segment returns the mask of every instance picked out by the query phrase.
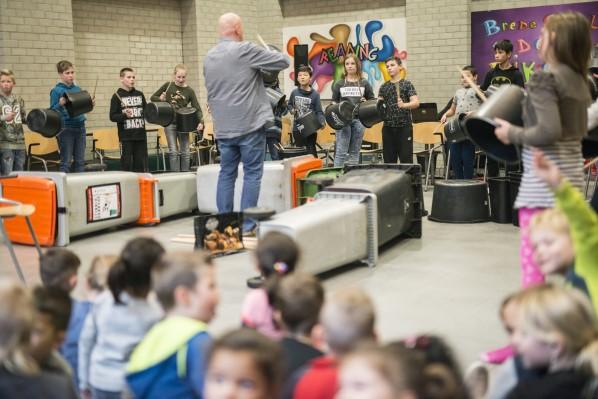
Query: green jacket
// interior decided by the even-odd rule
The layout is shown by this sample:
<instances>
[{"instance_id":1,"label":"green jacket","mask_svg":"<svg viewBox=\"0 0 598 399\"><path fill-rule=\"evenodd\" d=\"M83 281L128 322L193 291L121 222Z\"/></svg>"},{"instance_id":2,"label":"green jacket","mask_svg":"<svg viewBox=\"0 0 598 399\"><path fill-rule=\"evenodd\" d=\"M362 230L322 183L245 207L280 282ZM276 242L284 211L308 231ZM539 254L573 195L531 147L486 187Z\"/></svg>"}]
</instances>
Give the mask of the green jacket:
<instances>
[{"instance_id":1,"label":"green jacket","mask_svg":"<svg viewBox=\"0 0 598 399\"><path fill-rule=\"evenodd\" d=\"M166 101L172 104L176 110L190 105L197 110L197 115L200 122L203 122L203 116L202 111L194 90L189 87L182 87L178 86L173 82L165 82L151 97L152 102L160 102L160 95L166 91Z\"/></svg>"},{"instance_id":2,"label":"green jacket","mask_svg":"<svg viewBox=\"0 0 598 399\"><path fill-rule=\"evenodd\" d=\"M564 180L555 192L556 204L559 209L566 215L570 225L571 233L575 254L575 273L584 279L589 294L593 303L594 309L598 311L598 216L585 200L582 194L571 185L569 181Z\"/></svg>"},{"instance_id":3,"label":"green jacket","mask_svg":"<svg viewBox=\"0 0 598 399\"><path fill-rule=\"evenodd\" d=\"M23 126L23 122L26 114L23 100L11 94L7 98L0 93L0 149L24 150L25 146ZM5 122L6 116L10 112L15 112L16 114L14 118L11 122Z\"/></svg>"}]
</instances>

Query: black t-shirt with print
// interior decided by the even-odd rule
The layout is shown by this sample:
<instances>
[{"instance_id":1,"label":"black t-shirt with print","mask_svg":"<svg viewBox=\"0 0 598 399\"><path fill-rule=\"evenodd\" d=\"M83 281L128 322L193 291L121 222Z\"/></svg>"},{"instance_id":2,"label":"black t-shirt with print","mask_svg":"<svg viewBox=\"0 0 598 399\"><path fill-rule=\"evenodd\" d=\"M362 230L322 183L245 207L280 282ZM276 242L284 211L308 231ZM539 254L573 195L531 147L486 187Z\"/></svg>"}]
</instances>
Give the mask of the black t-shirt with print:
<instances>
[{"instance_id":1,"label":"black t-shirt with print","mask_svg":"<svg viewBox=\"0 0 598 399\"><path fill-rule=\"evenodd\" d=\"M386 81L379 89L379 97L382 97L387 107L387 114L384 123L385 126L396 127L408 126L412 123L411 112L412 110L398 107L398 96L405 103L409 102L411 97L417 95L416 89L410 81L403 79L397 82Z\"/></svg>"},{"instance_id":2,"label":"black t-shirt with print","mask_svg":"<svg viewBox=\"0 0 598 399\"><path fill-rule=\"evenodd\" d=\"M146 133L144 115L144 110L146 105L146 101L143 93L134 88L130 91L120 88L112 97L110 111L110 120L117 123L119 139L121 141L137 141L146 139ZM133 110L133 116L129 117L122 111L127 108Z\"/></svg>"},{"instance_id":3,"label":"black t-shirt with print","mask_svg":"<svg viewBox=\"0 0 598 399\"><path fill-rule=\"evenodd\" d=\"M524 78L522 73L516 67L512 66L508 69L503 70L497 64L494 68L489 71L486 75L483 83L480 90L486 91L490 85L499 86L507 84L514 84L524 88Z\"/></svg>"}]
</instances>

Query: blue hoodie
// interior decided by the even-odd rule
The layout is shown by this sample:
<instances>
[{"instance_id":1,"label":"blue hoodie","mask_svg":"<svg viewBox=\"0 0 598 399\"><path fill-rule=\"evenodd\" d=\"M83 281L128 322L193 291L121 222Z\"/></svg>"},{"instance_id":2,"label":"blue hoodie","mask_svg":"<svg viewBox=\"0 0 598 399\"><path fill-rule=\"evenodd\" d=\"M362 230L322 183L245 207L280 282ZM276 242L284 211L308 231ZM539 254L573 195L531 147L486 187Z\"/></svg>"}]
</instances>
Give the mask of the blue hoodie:
<instances>
[{"instance_id":1,"label":"blue hoodie","mask_svg":"<svg viewBox=\"0 0 598 399\"><path fill-rule=\"evenodd\" d=\"M86 118L84 114L71 118L68 114L66 108L60 105L59 102L60 98L64 95L65 92L80 92L81 88L74 83L71 87L62 82L58 82L55 87L51 90L50 95L50 108L60 112L61 113L62 127L73 127L77 128L84 127Z\"/></svg>"},{"instance_id":2,"label":"blue hoodie","mask_svg":"<svg viewBox=\"0 0 598 399\"><path fill-rule=\"evenodd\" d=\"M136 399L191 399L202 398L205 368L205 358L211 339L206 330L206 324L190 318L179 316L170 316L155 325L148 333L132 353L127 369L126 379L131 391Z\"/></svg>"}]
</instances>

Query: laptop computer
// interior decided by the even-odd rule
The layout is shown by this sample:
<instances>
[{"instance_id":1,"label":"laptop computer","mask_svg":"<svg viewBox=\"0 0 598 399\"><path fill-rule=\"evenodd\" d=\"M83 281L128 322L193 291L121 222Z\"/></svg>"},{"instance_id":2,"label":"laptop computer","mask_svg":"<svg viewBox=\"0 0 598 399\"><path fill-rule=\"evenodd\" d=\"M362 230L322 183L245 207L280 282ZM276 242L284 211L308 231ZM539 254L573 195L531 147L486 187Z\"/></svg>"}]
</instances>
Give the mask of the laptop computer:
<instances>
[{"instance_id":1,"label":"laptop computer","mask_svg":"<svg viewBox=\"0 0 598 399\"><path fill-rule=\"evenodd\" d=\"M432 122L439 121L437 114L438 113L437 108L437 103L420 103L419 108L411 110L412 119L413 123L428 122Z\"/></svg>"}]
</instances>

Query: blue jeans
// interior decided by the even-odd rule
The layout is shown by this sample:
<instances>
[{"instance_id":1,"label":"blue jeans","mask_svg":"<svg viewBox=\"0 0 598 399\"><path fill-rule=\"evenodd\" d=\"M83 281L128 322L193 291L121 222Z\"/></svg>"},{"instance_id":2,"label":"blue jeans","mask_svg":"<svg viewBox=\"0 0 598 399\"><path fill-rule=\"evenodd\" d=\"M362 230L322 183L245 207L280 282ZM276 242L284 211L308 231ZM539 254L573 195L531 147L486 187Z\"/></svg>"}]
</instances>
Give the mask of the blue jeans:
<instances>
[{"instance_id":1,"label":"blue jeans","mask_svg":"<svg viewBox=\"0 0 598 399\"><path fill-rule=\"evenodd\" d=\"M189 133L178 133L175 124L173 124L166 126L165 133L168 145L169 157L169 169L172 171L189 171L190 167L190 154L189 150L190 146L189 141Z\"/></svg>"},{"instance_id":2,"label":"blue jeans","mask_svg":"<svg viewBox=\"0 0 598 399\"><path fill-rule=\"evenodd\" d=\"M264 150L266 141L264 128L258 130L242 136L228 139L217 139L220 153L221 165L217 186L216 200L219 213L233 212L235 183L238 173L238 165L242 161L244 176L241 200L241 211L248 208L257 206L263 171L263 164ZM243 231L250 231L256 224L252 221L248 220L243 223Z\"/></svg>"},{"instance_id":3,"label":"blue jeans","mask_svg":"<svg viewBox=\"0 0 598 399\"><path fill-rule=\"evenodd\" d=\"M469 140L465 140L458 143L454 143L450 145L450 153L451 169L452 167L455 179L472 179L474 171L475 145Z\"/></svg>"},{"instance_id":4,"label":"blue jeans","mask_svg":"<svg viewBox=\"0 0 598 399\"><path fill-rule=\"evenodd\" d=\"M342 129L336 131L336 142L334 163L334 167L342 167L345 163L352 164L359 164L359 156L365 128L358 119L354 119Z\"/></svg>"},{"instance_id":5,"label":"blue jeans","mask_svg":"<svg viewBox=\"0 0 598 399\"><path fill-rule=\"evenodd\" d=\"M84 156L86 143L86 131L85 127L76 128L72 127L66 127L57 135L60 154L60 171L67 173L71 171L71 161L74 157L72 171L77 172L83 172L85 164Z\"/></svg>"},{"instance_id":6,"label":"blue jeans","mask_svg":"<svg viewBox=\"0 0 598 399\"><path fill-rule=\"evenodd\" d=\"M278 160L280 159L278 150L276 149L275 144L280 143L280 137L266 137L266 146L267 152L269 152L271 160ZM266 154L264 152L264 161L265 159Z\"/></svg>"},{"instance_id":7,"label":"blue jeans","mask_svg":"<svg viewBox=\"0 0 598 399\"><path fill-rule=\"evenodd\" d=\"M92 399L121 399L122 395L122 394L123 393L119 392L106 391L98 389L92 387L91 389Z\"/></svg>"},{"instance_id":8,"label":"blue jeans","mask_svg":"<svg viewBox=\"0 0 598 399\"><path fill-rule=\"evenodd\" d=\"M0 175L5 176L9 175L13 171L23 171L26 157L26 150L1 149L0 152Z\"/></svg>"}]
</instances>

